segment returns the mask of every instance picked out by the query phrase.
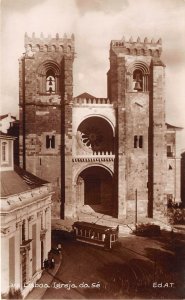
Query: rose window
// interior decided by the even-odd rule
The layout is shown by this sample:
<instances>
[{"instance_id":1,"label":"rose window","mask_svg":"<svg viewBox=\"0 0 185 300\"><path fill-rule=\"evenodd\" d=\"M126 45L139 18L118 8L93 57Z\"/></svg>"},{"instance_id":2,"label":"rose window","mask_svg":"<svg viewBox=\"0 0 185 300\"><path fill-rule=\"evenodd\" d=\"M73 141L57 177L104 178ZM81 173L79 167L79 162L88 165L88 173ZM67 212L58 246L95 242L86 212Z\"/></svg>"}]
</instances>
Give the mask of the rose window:
<instances>
[{"instance_id":1,"label":"rose window","mask_svg":"<svg viewBox=\"0 0 185 300\"><path fill-rule=\"evenodd\" d=\"M113 132L111 127L107 121L100 117L94 117L94 116L86 119L81 122L77 129L77 133L76 137L77 141L76 147L77 145L76 151L77 155L79 154L84 155L86 151L86 153L90 153L94 155L99 154L104 154L108 151L109 152L113 151L113 142L114 144L113 136Z\"/></svg>"},{"instance_id":2,"label":"rose window","mask_svg":"<svg viewBox=\"0 0 185 300\"><path fill-rule=\"evenodd\" d=\"M84 146L88 147L90 149L98 149L101 145L103 140L103 136L100 130L94 127L94 126L86 129L85 132L81 132L81 140Z\"/></svg>"}]
</instances>

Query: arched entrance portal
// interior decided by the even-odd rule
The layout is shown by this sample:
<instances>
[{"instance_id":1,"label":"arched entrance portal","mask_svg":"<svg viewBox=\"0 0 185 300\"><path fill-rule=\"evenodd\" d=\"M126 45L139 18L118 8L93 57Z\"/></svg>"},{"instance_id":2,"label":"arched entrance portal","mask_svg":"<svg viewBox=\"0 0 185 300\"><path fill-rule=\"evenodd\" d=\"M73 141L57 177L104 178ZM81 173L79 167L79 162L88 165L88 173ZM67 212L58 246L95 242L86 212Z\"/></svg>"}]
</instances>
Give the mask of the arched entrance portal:
<instances>
[{"instance_id":1,"label":"arched entrance portal","mask_svg":"<svg viewBox=\"0 0 185 300\"><path fill-rule=\"evenodd\" d=\"M77 182L77 195L79 207L88 206L92 208L96 212L111 215L115 214L114 213L113 188L113 178L111 174L105 168L97 166L92 166L94 167L89 167L82 171L78 177Z\"/></svg>"}]
</instances>

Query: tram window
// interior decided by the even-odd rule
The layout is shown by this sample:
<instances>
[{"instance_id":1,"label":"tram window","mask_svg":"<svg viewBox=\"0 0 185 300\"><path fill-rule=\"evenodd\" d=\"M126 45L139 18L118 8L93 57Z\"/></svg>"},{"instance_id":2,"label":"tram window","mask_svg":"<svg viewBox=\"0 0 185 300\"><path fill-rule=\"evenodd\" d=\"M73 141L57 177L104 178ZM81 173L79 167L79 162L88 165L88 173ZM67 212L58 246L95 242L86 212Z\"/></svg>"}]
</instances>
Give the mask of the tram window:
<instances>
[{"instance_id":1,"label":"tram window","mask_svg":"<svg viewBox=\"0 0 185 300\"><path fill-rule=\"evenodd\" d=\"M93 232L91 232L90 238L93 239L94 239L95 233Z\"/></svg>"},{"instance_id":2,"label":"tram window","mask_svg":"<svg viewBox=\"0 0 185 300\"><path fill-rule=\"evenodd\" d=\"M96 231L94 234L94 239L98 239L98 233Z\"/></svg>"},{"instance_id":3,"label":"tram window","mask_svg":"<svg viewBox=\"0 0 185 300\"><path fill-rule=\"evenodd\" d=\"M84 222L75 222L73 226L74 230L76 234L77 240L79 240L82 242L90 243L95 244L99 246L107 248L107 247L110 249L114 243L118 238L118 230L115 228L108 227L95 224L91 224ZM75 226L75 225L79 225L80 226Z\"/></svg>"},{"instance_id":4,"label":"tram window","mask_svg":"<svg viewBox=\"0 0 185 300\"><path fill-rule=\"evenodd\" d=\"M86 235L88 237L90 237L90 232L91 231L87 230Z\"/></svg>"}]
</instances>

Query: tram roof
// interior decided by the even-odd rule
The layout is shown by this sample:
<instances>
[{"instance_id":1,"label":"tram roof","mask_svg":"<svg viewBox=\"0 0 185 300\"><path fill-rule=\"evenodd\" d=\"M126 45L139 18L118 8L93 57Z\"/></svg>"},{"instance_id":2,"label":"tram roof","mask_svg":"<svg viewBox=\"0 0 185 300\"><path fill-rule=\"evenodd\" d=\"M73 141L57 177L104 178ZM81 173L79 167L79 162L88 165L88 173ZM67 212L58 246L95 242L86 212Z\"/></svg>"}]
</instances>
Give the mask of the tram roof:
<instances>
[{"instance_id":1,"label":"tram roof","mask_svg":"<svg viewBox=\"0 0 185 300\"><path fill-rule=\"evenodd\" d=\"M86 222L82 221L81 222L79 221L75 222L74 221L73 227L83 227L85 230L85 228L88 229L92 229L96 230L100 232L111 231L117 231L117 228L107 226L91 223Z\"/></svg>"}]
</instances>

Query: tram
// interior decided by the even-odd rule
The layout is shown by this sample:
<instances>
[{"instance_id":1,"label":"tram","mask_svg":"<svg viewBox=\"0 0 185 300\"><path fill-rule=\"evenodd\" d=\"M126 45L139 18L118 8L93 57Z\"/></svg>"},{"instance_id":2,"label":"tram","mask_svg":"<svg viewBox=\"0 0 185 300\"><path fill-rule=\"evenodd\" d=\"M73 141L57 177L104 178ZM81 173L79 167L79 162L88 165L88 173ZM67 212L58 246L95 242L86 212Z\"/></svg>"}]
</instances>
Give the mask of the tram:
<instances>
[{"instance_id":1,"label":"tram","mask_svg":"<svg viewBox=\"0 0 185 300\"><path fill-rule=\"evenodd\" d=\"M114 244L118 241L119 226L115 227L117 228L105 226L97 224L80 221L76 221L72 226L74 231L75 237L76 240L82 242L95 245L102 247L107 250L112 248Z\"/></svg>"}]
</instances>

